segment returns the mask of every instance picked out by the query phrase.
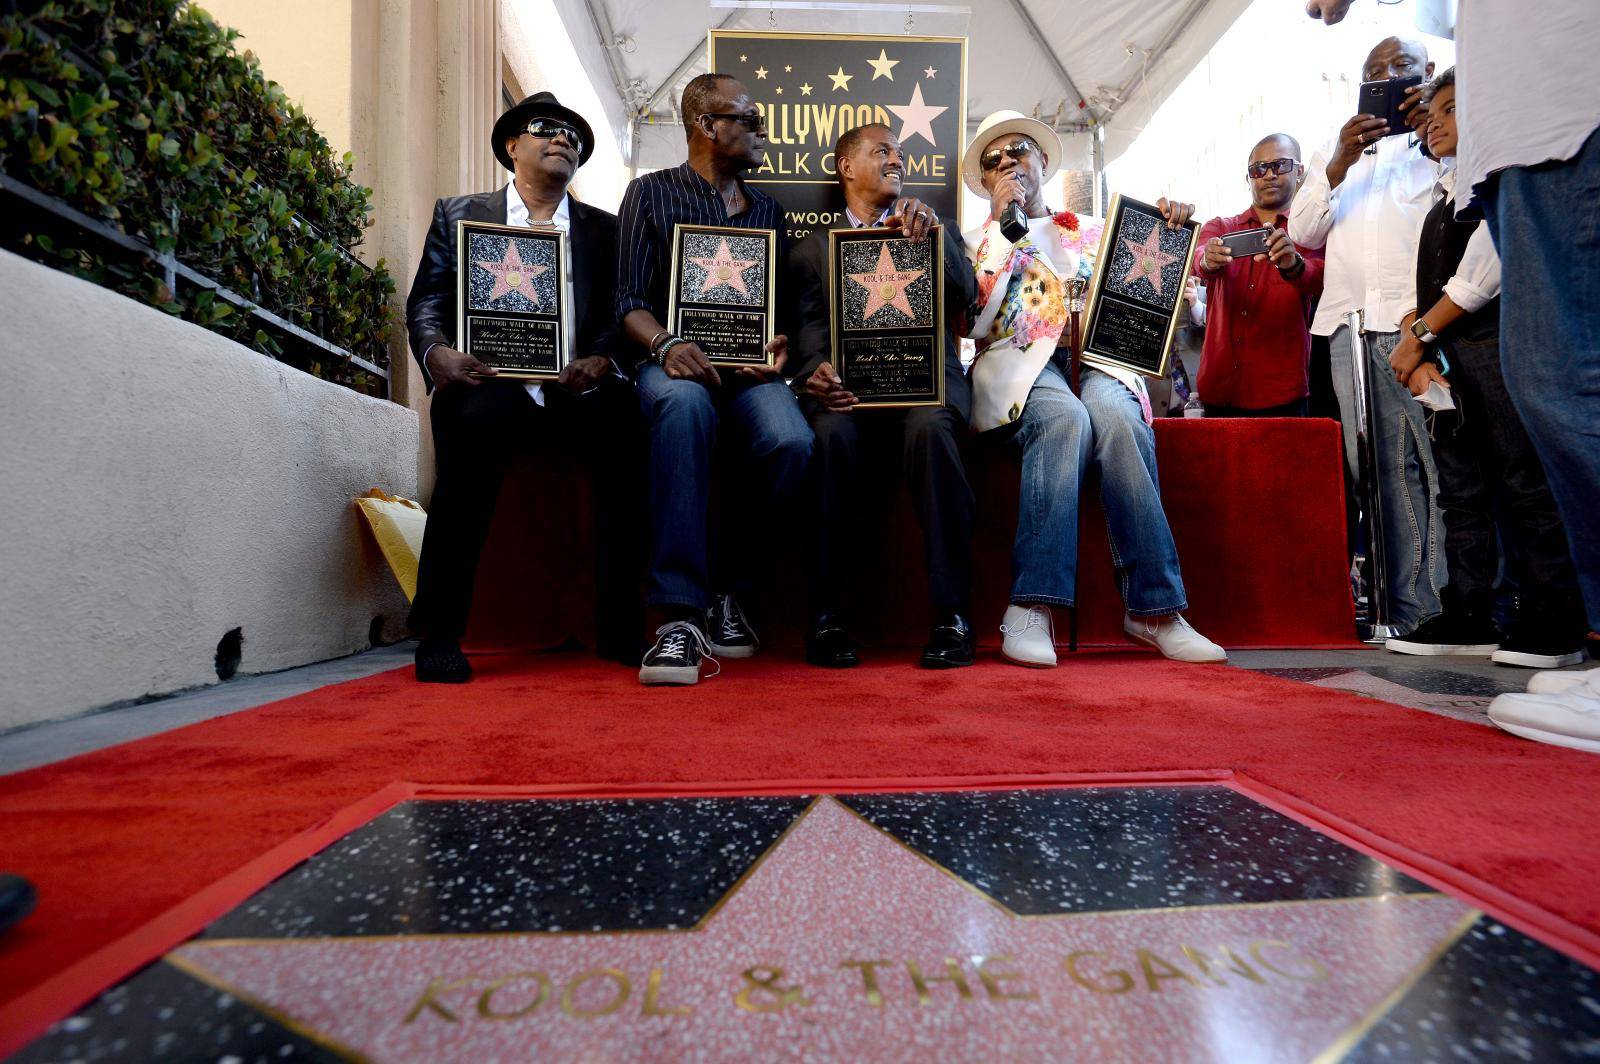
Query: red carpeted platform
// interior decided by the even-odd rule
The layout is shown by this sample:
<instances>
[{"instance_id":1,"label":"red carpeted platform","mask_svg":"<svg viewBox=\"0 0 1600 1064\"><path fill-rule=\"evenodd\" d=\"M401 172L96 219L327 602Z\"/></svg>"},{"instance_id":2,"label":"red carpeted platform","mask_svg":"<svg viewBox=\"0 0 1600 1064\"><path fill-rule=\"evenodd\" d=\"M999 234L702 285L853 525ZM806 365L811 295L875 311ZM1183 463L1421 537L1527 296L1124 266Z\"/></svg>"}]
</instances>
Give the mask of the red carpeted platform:
<instances>
[{"instance_id":1,"label":"red carpeted platform","mask_svg":"<svg viewBox=\"0 0 1600 1064\"><path fill-rule=\"evenodd\" d=\"M1186 615L1203 632L1229 647L1353 645L1354 616L1349 586L1339 428L1334 421L1314 419L1189 420L1165 418L1155 422L1163 502L1177 542L1190 607ZM587 485L554 455L525 462L508 478L485 557L495 562L480 569L470 643L485 649L559 645L568 635L592 640L592 540ZM855 633L871 642L921 645L928 625L921 535L891 464L874 471L861 527L879 530L861 542L856 574L860 589L852 622ZM965 464L977 498L974 619L982 638L995 643L1009 590L1020 472L1018 458L1005 442L983 437L968 441ZM1122 603L1112 570L1104 517L1095 483L1085 499L1079 565L1080 635L1085 643L1122 645ZM754 608L768 641L797 643L805 620L804 562L807 530L795 520L771 544L777 583Z\"/></svg>"},{"instance_id":2,"label":"red carpeted platform","mask_svg":"<svg viewBox=\"0 0 1600 1064\"><path fill-rule=\"evenodd\" d=\"M448 786L569 788L586 794L641 787L656 793L1022 784L1099 773L1110 779L1155 773L1190 779L1234 775L1241 786L1300 817L1325 824L1435 883L1468 894L1496 915L1600 965L1600 759L1344 693L1220 666L1180 666L1140 652L1083 653L1052 673L1018 669L988 657L972 669L928 673L885 654L857 671L812 670L785 654L733 665L695 689L642 689L627 670L564 653L479 657L479 678L470 688L420 687L400 669L0 780L3 864L36 880L42 900L36 915L0 941L0 1047L76 1003L27 995L59 973L333 816L401 780ZM193 906L162 925L169 936L198 928ZM149 938L114 955L122 968L150 956ZM360 822L348 814L328 835Z\"/></svg>"}]
</instances>

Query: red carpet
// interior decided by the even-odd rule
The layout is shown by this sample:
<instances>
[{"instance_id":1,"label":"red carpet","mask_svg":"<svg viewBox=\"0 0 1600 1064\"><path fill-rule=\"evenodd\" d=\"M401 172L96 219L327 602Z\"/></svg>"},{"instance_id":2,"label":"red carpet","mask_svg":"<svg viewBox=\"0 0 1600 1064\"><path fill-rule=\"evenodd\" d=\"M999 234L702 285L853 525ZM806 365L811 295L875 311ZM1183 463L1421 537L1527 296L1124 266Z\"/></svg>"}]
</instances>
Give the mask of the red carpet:
<instances>
[{"instance_id":1,"label":"red carpet","mask_svg":"<svg viewBox=\"0 0 1600 1064\"><path fill-rule=\"evenodd\" d=\"M987 658L971 669L936 674L882 658L848 674L810 669L785 656L732 666L694 690L642 689L620 668L566 655L479 657L479 680L468 689L419 687L400 669L0 780L3 865L34 878L42 895L38 913L0 941L0 1002L7 1002L339 811L398 781L477 786L654 786L658 790L905 786L924 780L956 785L1043 774L1235 771L1266 787L1283 808L1334 825L1438 882L1474 893L1494 912L1596 963L1600 945L1600 759L1346 694L1224 667L1182 666L1134 651L1081 654L1053 673L1027 672ZM0 1044L25 1019L0 1004Z\"/></svg>"}]
</instances>

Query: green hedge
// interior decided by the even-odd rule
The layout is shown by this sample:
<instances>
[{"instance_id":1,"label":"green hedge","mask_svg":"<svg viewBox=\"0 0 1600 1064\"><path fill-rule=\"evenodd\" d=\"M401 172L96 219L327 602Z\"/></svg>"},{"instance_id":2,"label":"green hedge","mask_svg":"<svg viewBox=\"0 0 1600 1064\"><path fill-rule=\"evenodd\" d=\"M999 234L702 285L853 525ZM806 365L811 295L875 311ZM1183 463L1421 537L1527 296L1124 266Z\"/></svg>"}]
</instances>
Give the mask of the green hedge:
<instances>
[{"instance_id":1,"label":"green hedge","mask_svg":"<svg viewBox=\"0 0 1600 1064\"><path fill-rule=\"evenodd\" d=\"M370 270L341 251L359 244L367 222L371 190L351 180L351 155L338 159L301 109L263 75L252 53L235 51L236 34L184 0L78 0L28 4L13 2L0 15L0 165L6 173L119 228L338 347L385 367L394 281L382 263ZM22 238L44 259L331 379L379 395L385 382L355 366L259 329L257 321L203 290L168 288L154 264L137 264L41 224Z\"/></svg>"}]
</instances>

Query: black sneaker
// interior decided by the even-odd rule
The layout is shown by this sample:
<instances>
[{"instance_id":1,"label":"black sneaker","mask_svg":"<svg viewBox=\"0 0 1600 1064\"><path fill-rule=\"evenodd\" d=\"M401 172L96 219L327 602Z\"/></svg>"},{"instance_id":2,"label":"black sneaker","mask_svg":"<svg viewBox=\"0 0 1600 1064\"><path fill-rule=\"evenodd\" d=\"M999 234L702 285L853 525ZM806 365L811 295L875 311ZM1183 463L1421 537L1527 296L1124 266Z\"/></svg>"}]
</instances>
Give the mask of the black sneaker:
<instances>
[{"instance_id":1,"label":"black sneaker","mask_svg":"<svg viewBox=\"0 0 1600 1064\"><path fill-rule=\"evenodd\" d=\"M1423 623L1406 636L1388 638L1385 644L1387 650L1402 654L1425 656L1458 655L1491 656L1500 645L1500 634L1488 620L1480 614L1458 611L1441 614Z\"/></svg>"},{"instance_id":2,"label":"black sneaker","mask_svg":"<svg viewBox=\"0 0 1600 1064\"><path fill-rule=\"evenodd\" d=\"M1585 657L1585 627L1580 614L1575 614L1573 610L1535 605L1524 602L1519 604L1510 632L1492 655L1492 661L1497 664L1539 669L1556 669L1580 663Z\"/></svg>"},{"instance_id":3,"label":"black sneaker","mask_svg":"<svg viewBox=\"0 0 1600 1064\"><path fill-rule=\"evenodd\" d=\"M754 656L759 645L758 638L739 605L731 594L718 595L706 616L706 630L709 652L725 658L746 658Z\"/></svg>"},{"instance_id":4,"label":"black sneaker","mask_svg":"<svg viewBox=\"0 0 1600 1064\"><path fill-rule=\"evenodd\" d=\"M709 657L709 649L704 632L690 620L671 621L657 629L655 642L643 657L639 673L640 682L647 685L693 685L699 681L702 659L715 663L715 658Z\"/></svg>"}]
</instances>

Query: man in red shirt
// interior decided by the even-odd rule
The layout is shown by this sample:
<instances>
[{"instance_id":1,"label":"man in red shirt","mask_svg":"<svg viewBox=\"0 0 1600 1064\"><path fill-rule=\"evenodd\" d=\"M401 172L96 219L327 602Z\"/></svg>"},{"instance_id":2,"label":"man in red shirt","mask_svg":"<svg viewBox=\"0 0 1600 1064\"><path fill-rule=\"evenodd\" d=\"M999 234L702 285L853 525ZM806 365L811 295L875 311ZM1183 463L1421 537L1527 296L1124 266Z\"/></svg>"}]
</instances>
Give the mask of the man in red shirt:
<instances>
[{"instance_id":1,"label":"man in red shirt","mask_svg":"<svg viewBox=\"0 0 1600 1064\"><path fill-rule=\"evenodd\" d=\"M1323 285L1324 252L1292 244L1287 234L1287 213L1304 174L1298 142L1286 134L1273 134L1256 144L1246 170L1253 206L1238 216L1213 218L1201 228L1194 273L1207 288L1207 329L1196 387L1208 417L1278 417L1307 415L1309 394L1310 314ZM1260 227L1271 228L1268 253L1236 259L1220 239L1223 235Z\"/></svg>"}]
</instances>

